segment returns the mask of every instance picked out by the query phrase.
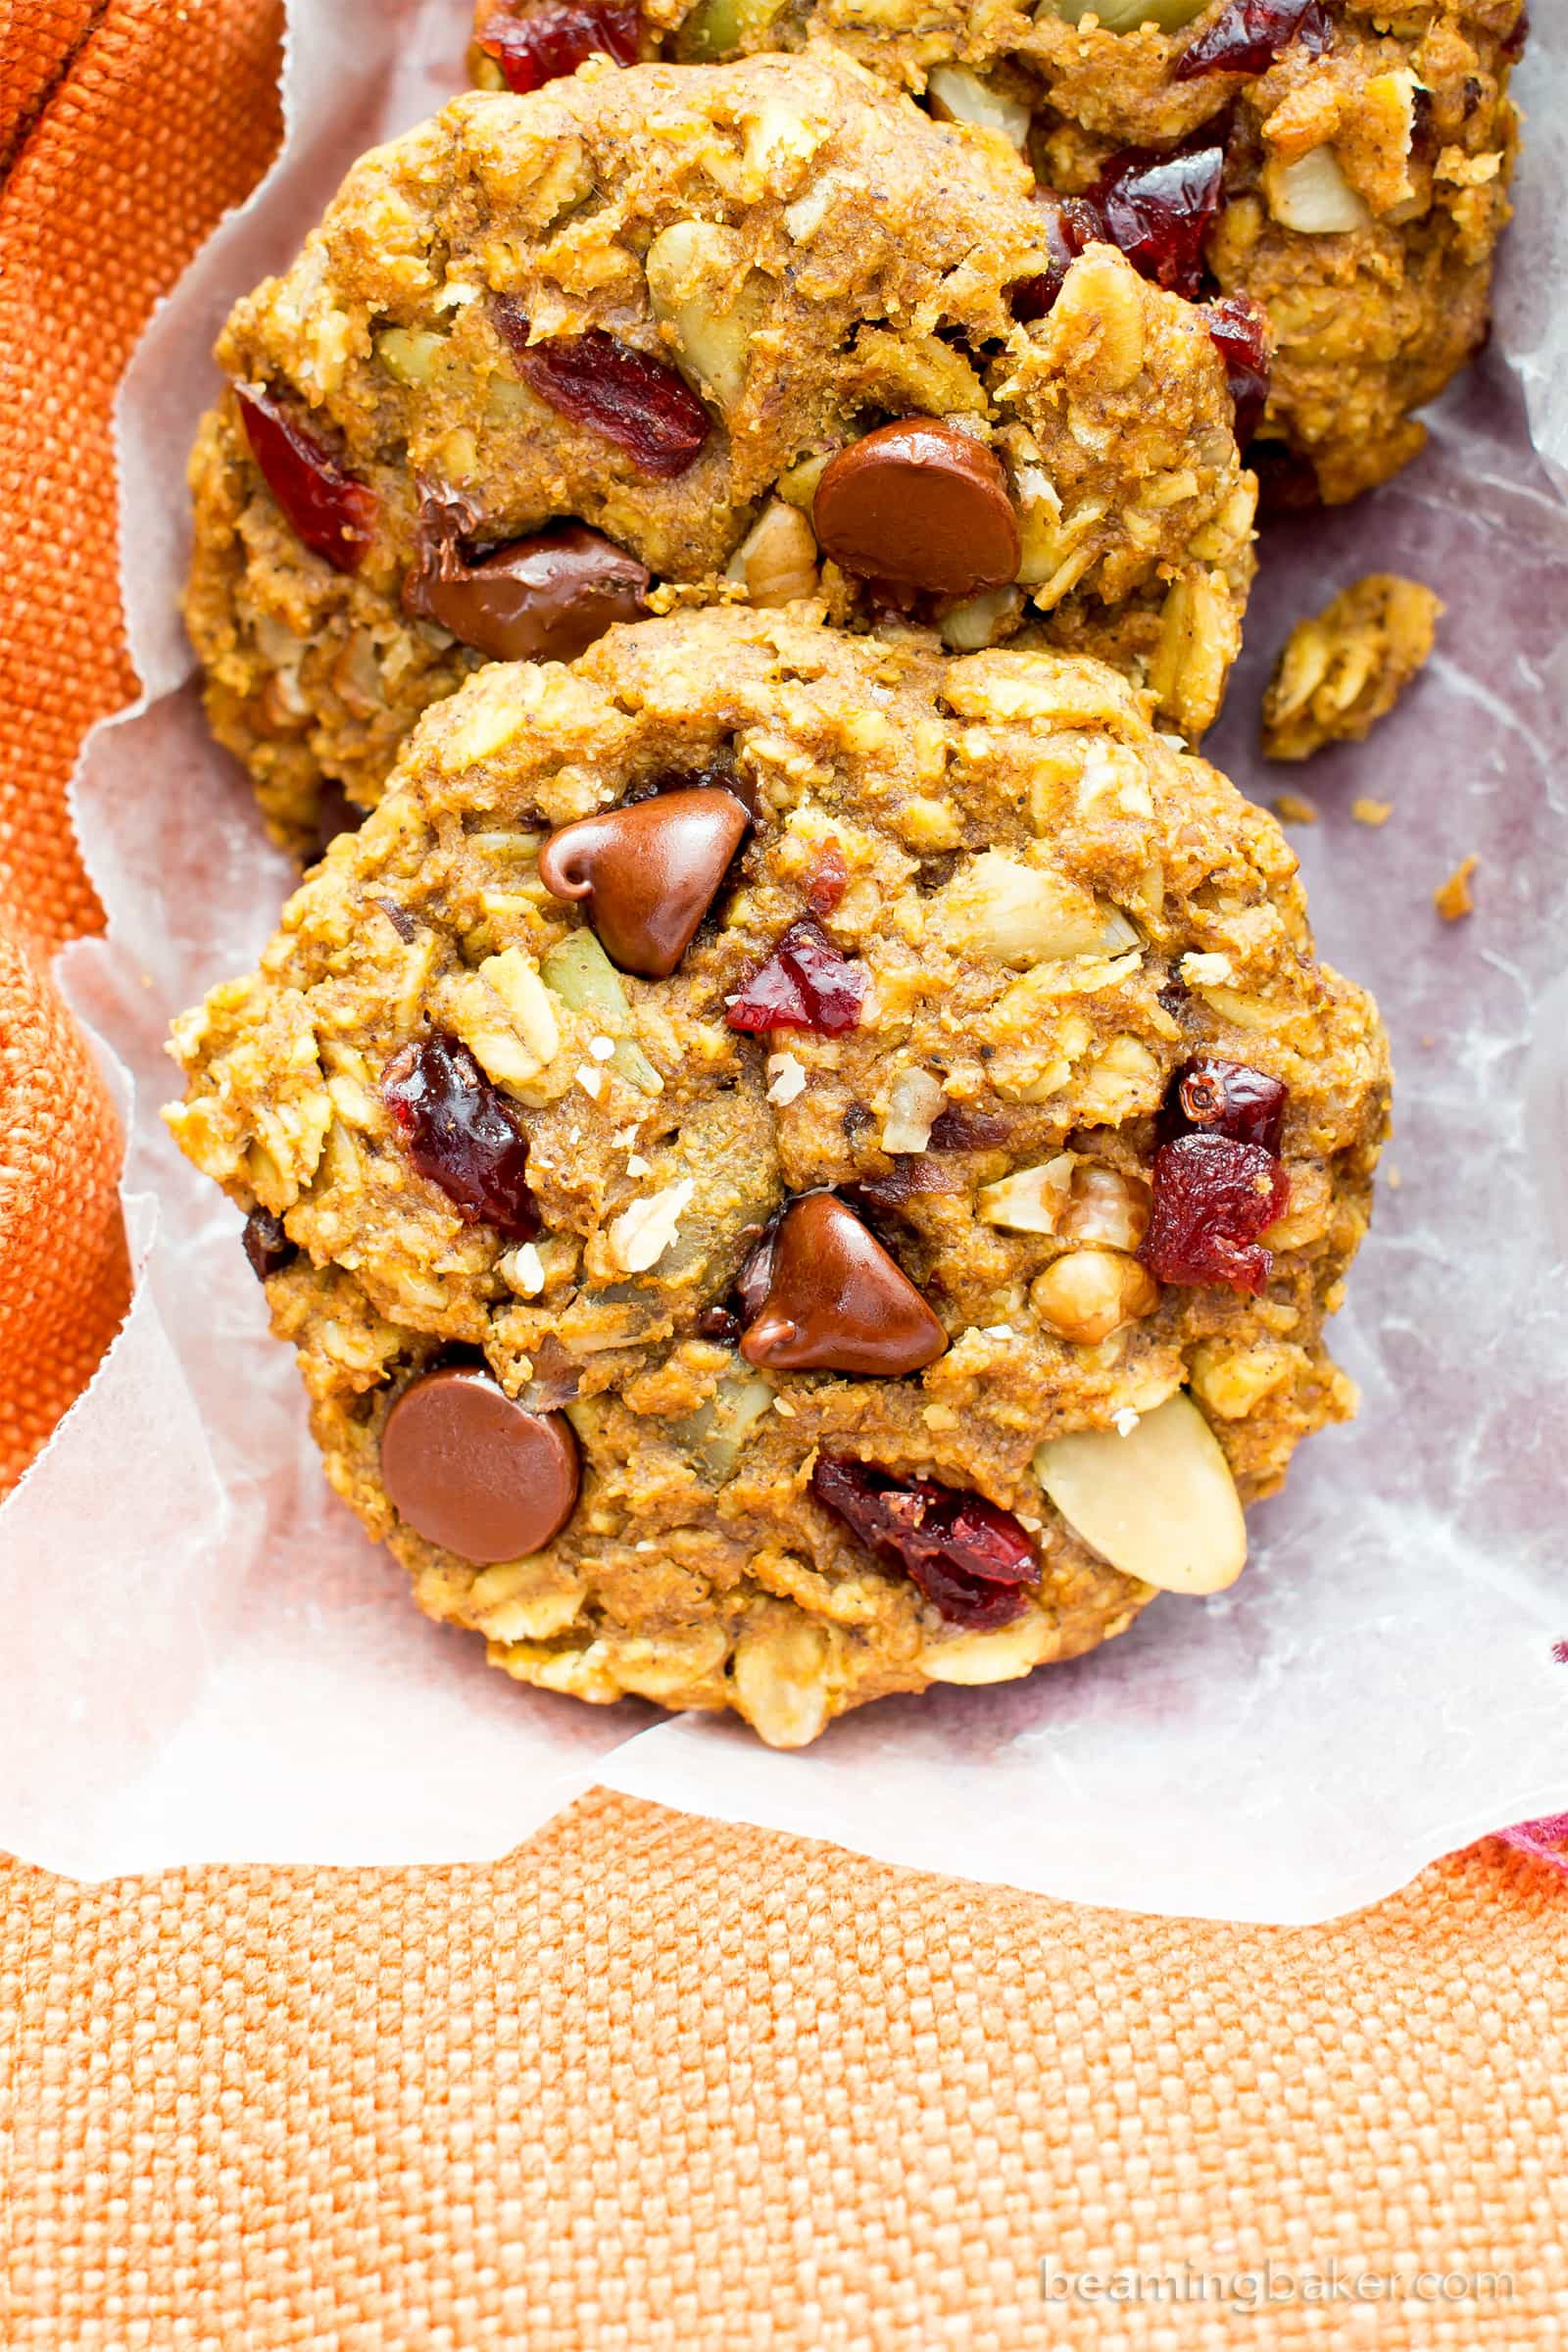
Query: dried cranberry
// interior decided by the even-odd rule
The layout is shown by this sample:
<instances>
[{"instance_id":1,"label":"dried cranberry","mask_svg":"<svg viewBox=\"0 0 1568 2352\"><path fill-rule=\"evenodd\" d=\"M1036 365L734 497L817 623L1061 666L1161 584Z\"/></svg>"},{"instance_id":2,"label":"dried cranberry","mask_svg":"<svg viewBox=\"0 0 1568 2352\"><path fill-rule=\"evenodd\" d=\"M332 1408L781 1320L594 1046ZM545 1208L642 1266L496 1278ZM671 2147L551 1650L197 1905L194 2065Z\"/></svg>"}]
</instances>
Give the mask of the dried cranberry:
<instances>
[{"instance_id":1,"label":"dried cranberry","mask_svg":"<svg viewBox=\"0 0 1568 2352\"><path fill-rule=\"evenodd\" d=\"M1500 57L1510 62L1516 61L1523 53L1529 37L1531 26L1530 13L1527 7L1522 9L1514 27L1503 37L1500 47Z\"/></svg>"},{"instance_id":2,"label":"dried cranberry","mask_svg":"<svg viewBox=\"0 0 1568 2352\"><path fill-rule=\"evenodd\" d=\"M742 1334L743 1325L739 1316L729 1308L719 1305L702 1309L695 1319L695 1330L700 1337L730 1346L737 1344Z\"/></svg>"},{"instance_id":3,"label":"dried cranberry","mask_svg":"<svg viewBox=\"0 0 1568 2352\"><path fill-rule=\"evenodd\" d=\"M992 1148L1005 1142L1008 1132L1007 1122L996 1115L951 1107L940 1112L931 1127L927 1149L932 1152L966 1151Z\"/></svg>"},{"instance_id":4,"label":"dried cranberry","mask_svg":"<svg viewBox=\"0 0 1568 2352\"><path fill-rule=\"evenodd\" d=\"M249 1212L244 1226L243 1245L246 1256L258 1280L264 1281L291 1263L298 1255L298 1248L288 1237L280 1218L259 1204Z\"/></svg>"},{"instance_id":5,"label":"dried cranberry","mask_svg":"<svg viewBox=\"0 0 1568 2352\"><path fill-rule=\"evenodd\" d=\"M622 67L638 62L637 6L618 4L618 0L588 0L588 4L571 4L571 0L547 1L526 15L494 23L478 40L478 48L499 65L509 90L524 95L556 78L571 74L591 55L607 55Z\"/></svg>"},{"instance_id":6,"label":"dried cranberry","mask_svg":"<svg viewBox=\"0 0 1568 2352\"><path fill-rule=\"evenodd\" d=\"M489 1224L509 1239L525 1243L541 1230L539 1209L526 1180L528 1146L503 1100L466 1046L451 1035L438 1032L397 1054L383 1074L382 1093L398 1124L413 1165L447 1196L465 1222Z\"/></svg>"},{"instance_id":7,"label":"dried cranberry","mask_svg":"<svg viewBox=\"0 0 1568 2352\"><path fill-rule=\"evenodd\" d=\"M711 428L707 411L673 367L598 329L530 346L528 318L514 299L501 297L492 310L520 375L542 401L560 415L594 431L627 453L644 475L672 480L687 471L702 451Z\"/></svg>"},{"instance_id":8,"label":"dried cranberry","mask_svg":"<svg viewBox=\"0 0 1568 2352\"><path fill-rule=\"evenodd\" d=\"M1033 1545L1017 1518L983 1497L925 1479L903 1481L858 1460L821 1455L811 1471L812 1494L887 1564L901 1566L947 1620L974 1630L990 1630L1015 1619L1027 1605L1018 1588L1037 1583L1040 1571Z\"/></svg>"},{"instance_id":9,"label":"dried cranberry","mask_svg":"<svg viewBox=\"0 0 1568 2352\"><path fill-rule=\"evenodd\" d=\"M301 541L342 572L358 570L370 545L381 501L375 491L343 469L320 442L259 387L236 387L236 396L249 446L268 487Z\"/></svg>"},{"instance_id":10,"label":"dried cranberry","mask_svg":"<svg viewBox=\"0 0 1568 2352\"><path fill-rule=\"evenodd\" d=\"M1225 149L1215 142L1162 157L1133 149L1113 158L1086 201L1095 215L1099 233L1117 247L1145 278L1188 299L1196 299L1202 285L1202 247L1221 201Z\"/></svg>"},{"instance_id":11,"label":"dried cranberry","mask_svg":"<svg viewBox=\"0 0 1568 2352\"><path fill-rule=\"evenodd\" d=\"M1261 1147L1210 1132L1186 1134L1160 1147L1152 1162L1152 1203L1150 1224L1138 1255L1159 1282L1187 1285L1225 1283L1254 1296L1263 1291L1271 1270L1272 1254L1256 1238L1286 1212L1290 1183L1281 1161Z\"/></svg>"},{"instance_id":12,"label":"dried cranberry","mask_svg":"<svg viewBox=\"0 0 1568 2352\"><path fill-rule=\"evenodd\" d=\"M1279 1154L1289 1093L1285 1083L1253 1068L1209 1056L1197 1056L1186 1062L1174 1075L1162 1104L1156 1132L1161 1144L1193 1131L1219 1134L1238 1142L1255 1145L1272 1154Z\"/></svg>"},{"instance_id":13,"label":"dried cranberry","mask_svg":"<svg viewBox=\"0 0 1568 2352\"><path fill-rule=\"evenodd\" d=\"M1262 307L1247 296L1224 297L1204 306L1201 315L1224 363L1235 411L1235 439L1245 449L1260 423L1268 399L1271 371L1268 318Z\"/></svg>"},{"instance_id":14,"label":"dried cranberry","mask_svg":"<svg viewBox=\"0 0 1568 2352\"><path fill-rule=\"evenodd\" d=\"M1083 199L1059 197L1045 188L1036 191L1036 201L1046 216L1045 243L1051 259L1048 270L1014 282L1006 293L1011 314L1020 323L1029 323L1047 316L1055 305L1071 264L1102 230L1093 207Z\"/></svg>"},{"instance_id":15,"label":"dried cranberry","mask_svg":"<svg viewBox=\"0 0 1568 2352\"><path fill-rule=\"evenodd\" d=\"M1233 0L1218 20L1193 41L1176 64L1174 78L1179 82L1221 72L1254 75L1265 73L1291 41L1299 36L1313 55L1321 54L1332 44L1332 26L1320 0Z\"/></svg>"},{"instance_id":16,"label":"dried cranberry","mask_svg":"<svg viewBox=\"0 0 1568 2352\"><path fill-rule=\"evenodd\" d=\"M833 913L842 899L848 884L849 868L843 852L836 840L830 840L820 850L812 865L808 883L807 902L812 915L820 917Z\"/></svg>"},{"instance_id":17,"label":"dried cranberry","mask_svg":"<svg viewBox=\"0 0 1568 2352\"><path fill-rule=\"evenodd\" d=\"M927 1153L898 1155L887 1172L863 1177L846 1189L854 1205L874 1213L896 1211L916 1196L955 1194L962 1189L957 1176L933 1161Z\"/></svg>"},{"instance_id":18,"label":"dried cranberry","mask_svg":"<svg viewBox=\"0 0 1568 2352\"><path fill-rule=\"evenodd\" d=\"M843 956L814 920L808 917L793 923L772 952L729 1001L726 1017L730 1027L751 1034L793 1027L835 1036L858 1026L866 984L862 968Z\"/></svg>"}]
</instances>

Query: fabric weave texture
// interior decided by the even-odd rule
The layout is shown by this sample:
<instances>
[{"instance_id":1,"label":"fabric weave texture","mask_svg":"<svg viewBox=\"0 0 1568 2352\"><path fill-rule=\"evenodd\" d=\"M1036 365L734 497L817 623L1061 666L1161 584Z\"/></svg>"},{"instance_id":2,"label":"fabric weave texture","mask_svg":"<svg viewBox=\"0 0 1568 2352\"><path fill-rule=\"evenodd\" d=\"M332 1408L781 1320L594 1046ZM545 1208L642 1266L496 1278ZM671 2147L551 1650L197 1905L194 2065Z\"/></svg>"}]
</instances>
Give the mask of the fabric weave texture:
<instances>
[{"instance_id":1,"label":"fabric weave texture","mask_svg":"<svg viewBox=\"0 0 1568 2352\"><path fill-rule=\"evenodd\" d=\"M210 1871L85 1889L0 1863L0 2341L20 2352L512 2352L929 2351L1339 2345L1539 2352L1568 2317L1565 1973L1568 1898L1541 1861L1491 1842L1434 1867L1391 1902L1317 1931L1270 1931L1108 1914L885 1868L830 1848L596 1796L493 1868L415 1872ZM91 1059L44 974L48 953L100 920L66 822L66 783L84 729L133 692L116 588L110 411L115 383L155 300L263 167L277 137L278 0L0 0L0 1473L14 1479L97 1361L123 1308L126 1274L113 1193L119 1139ZM1041 2300L1039 2264L1061 2272L1341 2273L1502 2273L1509 2293L1265 2305Z\"/></svg>"}]
</instances>

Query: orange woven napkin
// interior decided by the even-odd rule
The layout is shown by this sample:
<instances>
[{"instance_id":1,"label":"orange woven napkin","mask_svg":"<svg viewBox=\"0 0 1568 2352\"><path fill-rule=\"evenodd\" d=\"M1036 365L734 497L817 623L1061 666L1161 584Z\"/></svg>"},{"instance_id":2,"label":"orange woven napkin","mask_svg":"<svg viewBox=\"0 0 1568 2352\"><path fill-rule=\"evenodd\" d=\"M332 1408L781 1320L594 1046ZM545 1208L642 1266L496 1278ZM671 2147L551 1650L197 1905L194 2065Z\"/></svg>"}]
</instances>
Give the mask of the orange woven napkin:
<instances>
[{"instance_id":1,"label":"orange woven napkin","mask_svg":"<svg viewBox=\"0 0 1568 2352\"><path fill-rule=\"evenodd\" d=\"M494 1868L407 1873L207 1872L87 1889L0 1865L0 2340L22 2352L498 2352L1004 2347L1261 2346L1544 2347L1568 2312L1565 1978L1568 1903L1550 1870L1494 1842L1454 1857L1377 1909L1318 1931L1268 1931L1113 1915L887 1869L839 1851L599 1796ZM276 138L278 0L15 0L0 73L0 1467L14 1477L103 1350L125 1298L110 1106L39 959L99 918L65 821L65 784L83 729L132 692L115 587L110 400L150 305L262 167ZM1043 2301L1040 2264L1068 2291Z\"/></svg>"}]
</instances>

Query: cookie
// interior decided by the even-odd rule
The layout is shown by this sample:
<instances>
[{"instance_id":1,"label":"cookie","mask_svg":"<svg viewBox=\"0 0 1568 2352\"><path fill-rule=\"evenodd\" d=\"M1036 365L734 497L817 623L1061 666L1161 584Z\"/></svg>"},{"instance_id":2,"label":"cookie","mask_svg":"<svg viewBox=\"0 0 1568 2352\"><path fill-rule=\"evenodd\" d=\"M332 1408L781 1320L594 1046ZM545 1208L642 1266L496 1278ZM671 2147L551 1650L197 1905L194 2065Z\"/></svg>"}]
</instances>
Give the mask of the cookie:
<instances>
[{"instance_id":1,"label":"cookie","mask_svg":"<svg viewBox=\"0 0 1568 2352\"><path fill-rule=\"evenodd\" d=\"M525 98L472 95L360 162L293 269L237 305L218 349L230 385L194 454L195 553L186 605L216 732L249 765L270 823L297 849L317 846L323 777L369 805L415 717L489 659L571 658L615 621L687 601L801 602L854 626L925 627L967 650L1015 634L1104 654L1158 690L1164 723L1196 737L1218 708L1250 574L1254 485L1237 457L1227 365L1203 315L1144 281L1110 246L1093 245L1062 274L1023 165L929 118L843 58L758 59L718 69L597 68Z\"/></svg>"},{"instance_id":2,"label":"cookie","mask_svg":"<svg viewBox=\"0 0 1568 2352\"><path fill-rule=\"evenodd\" d=\"M1066 199L1060 232L1069 251L1087 234L1108 235L1165 286L1250 297L1268 310L1278 344L1256 458L1275 461L1282 498L1348 499L1387 478L1419 451L1425 433L1412 413L1435 396L1486 338L1494 248L1505 221L1518 128L1507 81L1526 37L1525 0L1414 0L1394 10L1373 0L1109 0L964 6L961 0L900 0L868 10L859 1L644 0L642 12L589 0L479 0L473 65L480 78L527 86L595 50L697 58L831 40L899 87L1026 152L1045 185Z\"/></svg>"},{"instance_id":3,"label":"cookie","mask_svg":"<svg viewBox=\"0 0 1568 2352\"><path fill-rule=\"evenodd\" d=\"M506 1672L575 1696L738 1709L769 1742L800 1744L838 1712L882 1693L1012 1678L1119 1633L1157 1591L1213 1592L1243 1566L1243 1504L1279 1487L1298 1440L1354 1405L1322 1339L1365 1226L1389 1086L1385 1041L1368 996L1315 960L1296 861L1276 822L1150 722L1148 699L1102 662L1006 647L959 658L745 609L708 608L614 630L573 664L491 665L423 716L377 809L306 878L255 973L218 988L173 1033L189 1093L168 1115L180 1147L240 1204L276 1331L296 1348L329 1479L409 1571L421 1608L481 1632Z\"/></svg>"}]
</instances>

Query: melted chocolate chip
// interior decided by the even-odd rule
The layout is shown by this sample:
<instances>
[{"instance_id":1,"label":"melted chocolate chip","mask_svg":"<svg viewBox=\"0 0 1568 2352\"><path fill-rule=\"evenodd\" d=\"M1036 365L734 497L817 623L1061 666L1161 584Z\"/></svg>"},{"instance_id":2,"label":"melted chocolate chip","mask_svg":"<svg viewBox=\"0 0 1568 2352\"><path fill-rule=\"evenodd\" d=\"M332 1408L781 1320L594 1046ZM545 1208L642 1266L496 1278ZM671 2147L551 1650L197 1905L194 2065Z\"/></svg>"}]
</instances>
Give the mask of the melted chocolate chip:
<instances>
[{"instance_id":1,"label":"melted chocolate chip","mask_svg":"<svg viewBox=\"0 0 1568 2352\"><path fill-rule=\"evenodd\" d=\"M831 1195L817 1192L791 1202L771 1236L765 1267L765 1290L741 1342L741 1352L751 1363L780 1369L826 1369L895 1377L919 1369L942 1353L948 1344L942 1326L917 1290L852 1210ZM748 1266L745 1278L756 1292L755 1266Z\"/></svg>"},{"instance_id":2,"label":"melted chocolate chip","mask_svg":"<svg viewBox=\"0 0 1568 2352\"><path fill-rule=\"evenodd\" d=\"M472 516L460 501L429 498L422 512L418 561L403 584L404 608L446 628L461 641L495 660L571 661L618 621L631 621L643 614L651 576L646 566L601 534L575 522L565 522L533 536L513 541L472 560L464 553L457 526L472 527Z\"/></svg>"},{"instance_id":3,"label":"melted chocolate chip","mask_svg":"<svg viewBox=\"0 0 1568 2352\"><path fill-rule=\"evenodd\" d=\"M389 1498L405 1523L430 1543L481 1565L511 1560L540 1549L564 1526L575 1503L579 1482L578 1448L569 1425L561 1413L533 1413L510 1398L487 1373L454 1367L423 1374L405 1390L387 1416L380 1445L381 1475Z\"/></svg>"},{"instance_id":4,"label":"melted chocolate chip","mask_svg":"<svg viewBox=\"0 0 1568 2352\"><path fill-rule=\"evenodd\" d=\"M740 802L724 788L667 792L580 820L557 831L541 850L538 870L543 885L558 898L586 901L592 925L610 958L622 969L649 978L663 978L675 969L720 887L750 821Z\"/></svg>"},{"instance_id":5,"label":"melted chocolate chip","mask_svg":"<svg viewBox=\"0 0 1568 2352\"><path fill-rule=\"evenodd\" d=\"M881 426L842 450L827 464L813 498L813 523L821 549L845 570L866 578L963 599L1013 580L1020 561L1019 532L1004 467L986 444L940 420L912 417Z\"/></svg>"}]
</instances>

